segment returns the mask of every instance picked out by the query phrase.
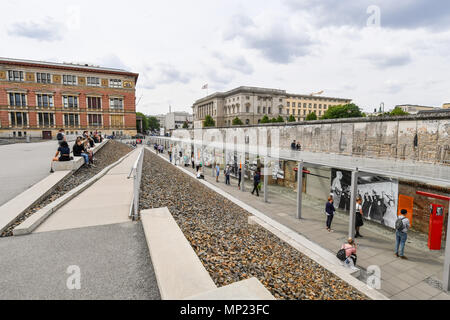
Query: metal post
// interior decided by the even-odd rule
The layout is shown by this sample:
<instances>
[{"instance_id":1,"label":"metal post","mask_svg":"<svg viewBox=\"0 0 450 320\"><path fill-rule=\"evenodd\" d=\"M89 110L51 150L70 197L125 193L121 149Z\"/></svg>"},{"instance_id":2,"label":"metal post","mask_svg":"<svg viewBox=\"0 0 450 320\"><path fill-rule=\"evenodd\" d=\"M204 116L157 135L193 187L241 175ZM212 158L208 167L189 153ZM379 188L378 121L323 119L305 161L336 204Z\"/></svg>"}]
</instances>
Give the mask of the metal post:
<instances>
[{"instance_id":1,"label":"metal post","mask_svg":"<svg viewBox=\"0 0 450 320\"><path fill-rule=\"evenodd\" d=\"M268 203L268 170L267 166L268 164L267 157L265 157L264 160L264 202Z\"/></svg>"},{"instance_id":2,"label":"metal post","mask_svg":"<svg viewBox=\"0 0 450 320\"><path fill-rule=\"evenodd\" d=\"M215 167L216 163L215 152L215 148L213 148L213 151L211 159L212 173L212 177L215 177Z\"/></svg>"},{"instance_id":3,"label":"metal post","mask_svg":"<svg viewBox=\"0 0 450 320\"><path fill-rule=\"evenodd\" d=\"M358 190L357 186L358 176L358 169L354 170L356 171L352 171L351 180L351 194L350 205L349 220L349 224L348 237L350 238L354 238L355 232L355 214L357 190Z\"/></svg>"},{"instance_id":4,"label":"metal post","mask_svg":"<svg viewBox=\"0 0 450 320\"><path fill-rule=\"evenodd\" d=\"M443 285L443 289L448 292L450 292L450 200L449 202L449 210L447 214L447 225L446 242L445 253L444 264Z\"/></svg>"},{"instance_id":5,"label":"metal post","mask_svg":"<svg viewBox=\"0 0 450 320\"><path fill-rule=\"evenodd\" d=\"M297 211L296 218L301 220L302 216L302 202L303 182L303 169L304 165L303 161L299 161L298 163L297 180Z\"/></svg>"}]
</instances>

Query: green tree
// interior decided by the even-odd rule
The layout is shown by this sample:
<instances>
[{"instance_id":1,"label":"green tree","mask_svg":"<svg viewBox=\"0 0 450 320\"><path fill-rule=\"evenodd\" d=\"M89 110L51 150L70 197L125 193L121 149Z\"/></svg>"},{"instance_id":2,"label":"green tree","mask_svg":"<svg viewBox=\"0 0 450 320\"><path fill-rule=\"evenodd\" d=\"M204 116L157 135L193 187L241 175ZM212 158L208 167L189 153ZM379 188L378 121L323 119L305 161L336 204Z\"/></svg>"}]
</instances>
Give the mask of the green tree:
<instances>
[{"instance_id":1,"label":"green tree","mask_svg":"<svg viewBox=\"0 0 450 320\"><path fill-rule=\"evenodd\" d=\"M188 129L189 127L188 123L186 120L183 124L183 128L182 126L183 129Z\"/></svg>"},{"instance_id":2,"label":"green tree","mask_svg":"<svg viewBox=\"0 0 450 320\"><path fill-rule=\"evenodd\" d=\"M306 117L306 121L308 121L317 120L317 116L315 112L311 112L313 113L309 113Z\"/></svg>"},{"instance_id":3,"label":"green tree","mask_svg":"<svg viewBox=\"0 0 450 320\"><path fill-rule=\"evenodd\" d=\"M267 115L264 115L260 122L261 123L269 123L271 122Z\"/></svg>"},{"instance_id":4,"label":"green tree","mask_svg":"<svg viewBox=\"0 0 450 320\"><path fill-rule=\"evenodd\" d=\"M288 118L287 121L290 122L295 122L296 121L295 117L291 114Z\"/></svg>"},{"instance_id":5,"label":"green tree","mask_svg":"<svg viewBox=\"0 0 450 320\"><path fill-rule=\"evenodd\" d=\"M232 124L233 125L243 125L243 123L241 119L237 117L233 119Z\"/></svg>"},{"instance_id":6,"label":"green tree","mask_svg":"<svg viewBox=\"0 0 450 320\"><path fill-rule=\"evenodd\" d=\"M211 117L213 116L207 115L206 114L205 120L203 122L203 126L206 127L213 127L215 126L215 122L213 118Z\"/></svg>"},{"instance_id":7,"label":"green tree","mask_svg":"<svg viewBox=\"0 0 450 320\"><path fill-rule=\"evenodd\" d=\"M352 103L350 104L333 106L328 108L324 114L321 118L322 119L331 119L346 118L350 118L363 117L364 116L359 107Z\"/></svg>"},{"instance_id":8,"label":"green tree","mask_svg":"<svg viewBox=\"0 0 450 320\"><path fill-rule=\"evenodd\" d=\"M276 120L278 121L275 121L280 123L281 121L281 123L284 122L285 122L285 121L281 115L279 115Z\"/></svg>"},{"instance_id":9,"label":"green tree","mask_svg":"<svg viewBox=\"0 0 450 320\"><path fill-rule=\"evenodd\" d=\"M150 130L153 131L158 131L160 129L160 125L157 118L155 117L152 116L148 117L148 125Z\"/></svg>"},{"instance_id":10,"label":"green tree","mask_svg":"<svg viewBox=\"0 0 450 320\"><path fill-rule=\"evenodd\" d=\"M140 133L145 133L148 129L149 131L149 125L147 116L140 112L136 112L136 117L140 117L142 120L142 132ZM139 131L141 129L139 125L138 127L138 121L136 121L136 127Z\"/></svg>"},{"instance_id":11,"label":"green tree","mask_svg":"<svg viewBox=\"0 0 450 320\"><path fill-rule=\"evenodd\" d=\"M408 115L410 114L399 107L396 107L387 115L392 116L403 116Z\"/></svg>"}]
</instances>

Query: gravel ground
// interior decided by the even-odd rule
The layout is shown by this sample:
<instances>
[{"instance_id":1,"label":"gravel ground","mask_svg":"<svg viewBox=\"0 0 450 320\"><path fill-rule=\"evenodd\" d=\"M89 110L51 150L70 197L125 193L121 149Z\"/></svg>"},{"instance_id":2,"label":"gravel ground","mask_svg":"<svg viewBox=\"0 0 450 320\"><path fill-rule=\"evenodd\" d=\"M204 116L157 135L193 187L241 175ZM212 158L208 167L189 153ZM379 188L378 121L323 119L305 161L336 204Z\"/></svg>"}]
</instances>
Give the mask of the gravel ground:
<instances>
[{"instance_id":1,"label":"gravel ground","mask_svg":"<svg viewBox=\"0 0 450 320\"><path fill-rule=\"evenodd\" d=\"M54 201L79 185L90 179L106 167L117 161L132 150L132 148L122 143L110 140L105 146L96 153L94 157L95 161L95 167L87 168L84 166L71 175L59 182L54 191L46 197L40 202L29 209L20 217L7 229L0 235L0 237L12 236L12 230L33 214L50 203Z\"/></svg>"},{"instance_id":2,"label":"gravel ground","mask_svg":"<svg viewBox=\"0 0 450 320\"><path fill-rule=\"evenodd\" d=\"M249 213L222 196L204 186L195 179L182 173L178 169L146 150L141 188L140 210L167 206L216 284L220 287L255 276L278 299L299 299L324 300L339 299L352 300L367 299L367 297L316 263L264 229L247 224Z\"/></svg>"}]
</instances>

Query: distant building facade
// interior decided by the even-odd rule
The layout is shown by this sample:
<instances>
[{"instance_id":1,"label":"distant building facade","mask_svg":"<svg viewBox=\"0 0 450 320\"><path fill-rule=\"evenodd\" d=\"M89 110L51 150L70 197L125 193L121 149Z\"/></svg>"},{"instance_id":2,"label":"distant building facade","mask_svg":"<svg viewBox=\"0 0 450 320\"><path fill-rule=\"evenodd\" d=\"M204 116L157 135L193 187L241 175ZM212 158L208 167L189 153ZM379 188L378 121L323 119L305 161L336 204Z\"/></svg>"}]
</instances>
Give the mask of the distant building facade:
<instances>
[{"instance_id":1,"label":"distant building facade","mask_svg":"<svg viewBox=\"0 0 450 320\"><path fill-rule=\"evenodd\" d=\"M402 105L397 105L396 108L398 107L402 109L402 110L411 114L416 114L420 111L428 111L440 109L437 107L429 106L425 106L408 104L404 104Z\"/></svg>"},{"instance_id":2,"label":"distant building facade","mask_svg":"<svg viewBox=\"0 0 450 320\"><path fill-rule=\"evenodd\" d=\"M262 118L266 115L271 119L281 115L285 121L292 113L297 121L301 121L305 119L306 115L315 111L318 116L322 114L329 106L351 102L350 99L329 98L294 94L289 94L284 90L242 86L226 92L218 92L196 101L193 106L193 115L194 121L203 121L208 114L215 120L217 127L226 127L232 125L233 119L238 118L246 125L252 125L260 123Z\"/></svg>"},{"instance_id":3,"label":"distant building facade","mask_svg":"<svg viewBox=\"0 0 450 320\"><path fill-rule=\"evenodd\" d=\"M0 137L23 137L28 136L49 139L54 138L59 129L64 129L67 134L81 134L84 130L97 131L109 135L136 135L135 88L139 74L123 70L86 65L68 64L0 58Z\"/></svg>"},{"instance_id":4,"label":"distant building facade","mask_svg":"<svg viewBox=\"0 0 450 320\"><path fill-rule=\"evenodd\" d=\"M166 131L178 129L181 129L185 123L187 123L189 128L193 128L193 116L190 114L186 112L172 112L165 115L165 126L164 126Z\"/></svg>"},{"instance_id":5,"label":"distant building facade","mask_svg":"<svg viewBox=\"0 0 450 320\"><path fill-rule=\"evenodd\" d=\"M450 109L450 103L444 103L442 107L444 109Z\"/></svg>"}]
</instances>

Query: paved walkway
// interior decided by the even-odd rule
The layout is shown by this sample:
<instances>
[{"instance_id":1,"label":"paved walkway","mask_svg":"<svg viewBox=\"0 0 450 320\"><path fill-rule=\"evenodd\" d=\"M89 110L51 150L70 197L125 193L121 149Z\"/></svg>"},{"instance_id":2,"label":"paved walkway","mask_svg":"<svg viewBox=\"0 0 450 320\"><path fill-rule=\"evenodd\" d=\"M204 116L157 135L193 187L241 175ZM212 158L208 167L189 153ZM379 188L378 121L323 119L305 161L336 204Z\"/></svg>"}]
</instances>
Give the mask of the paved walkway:
<instances>
[{"instance_id":1,"label":"paved walkway","mask_svg":"<svg viewBox=\"0 0 450 320\"><path fill-rule=\"evenodd\" d=\"M380 292L390 299L408 299L412 300L437 299L450 299L450 295L430 285L426 279L442 280L443 262L442 254L438 252L428 252L418 247L406 246L405 253L410 260L403 260L394 256L394 231L387 235L380 232L376 227L372 227L367 224L360 230L365 238L357 239L358 247L358 266L364 269L371 265L380 266L382 279ZM215 182L210 168L205 168L204 174L207 181L214 184L234 197L248 204L278 222L286 226L335 254L347 238L348 226L348 215L336 215L332 227L336 231L331 233L325 230L324 202L320 203L304 194L301 220L295 219L296 205L296 193L291 189L275 186L269 186L269 203L264 203L262 193L259 198L251 194L251 181L246 181L246 192L238 191L236 179L231 179L231 186L225 185L222 172L218 183Z\"/></svg>"},{"instance_id":2,"label":"paved walkway","mask_svg":"<svg viewBox=\"0 0 450 320\"><path fill-rule=\"evenodd\" d=\"M133 180L127 177L139 153L137 149L99 180L52 215L31 235L5 238L0 238L0 299L161 299L141 222L131 222L128 217L133 191ZM66 271L69 266L78 266L81 273L81 290L69 290L66 283L70 275Z\"/></svg>"},{"instance_id":3,"label":"paved walkway","mask_svg":"<svg viewBox=\"0 0 450 320\"><path fill-rule=\"evenodd\" d=\"M25 143L21 143L6 145L0 145L0 166L3 170L0 170L0 201L0 206L24 191L50 174L50 168L51 160L56 152L58 145L57 141L45 141L47 142Z\"/></svg>"}]
</instances>

